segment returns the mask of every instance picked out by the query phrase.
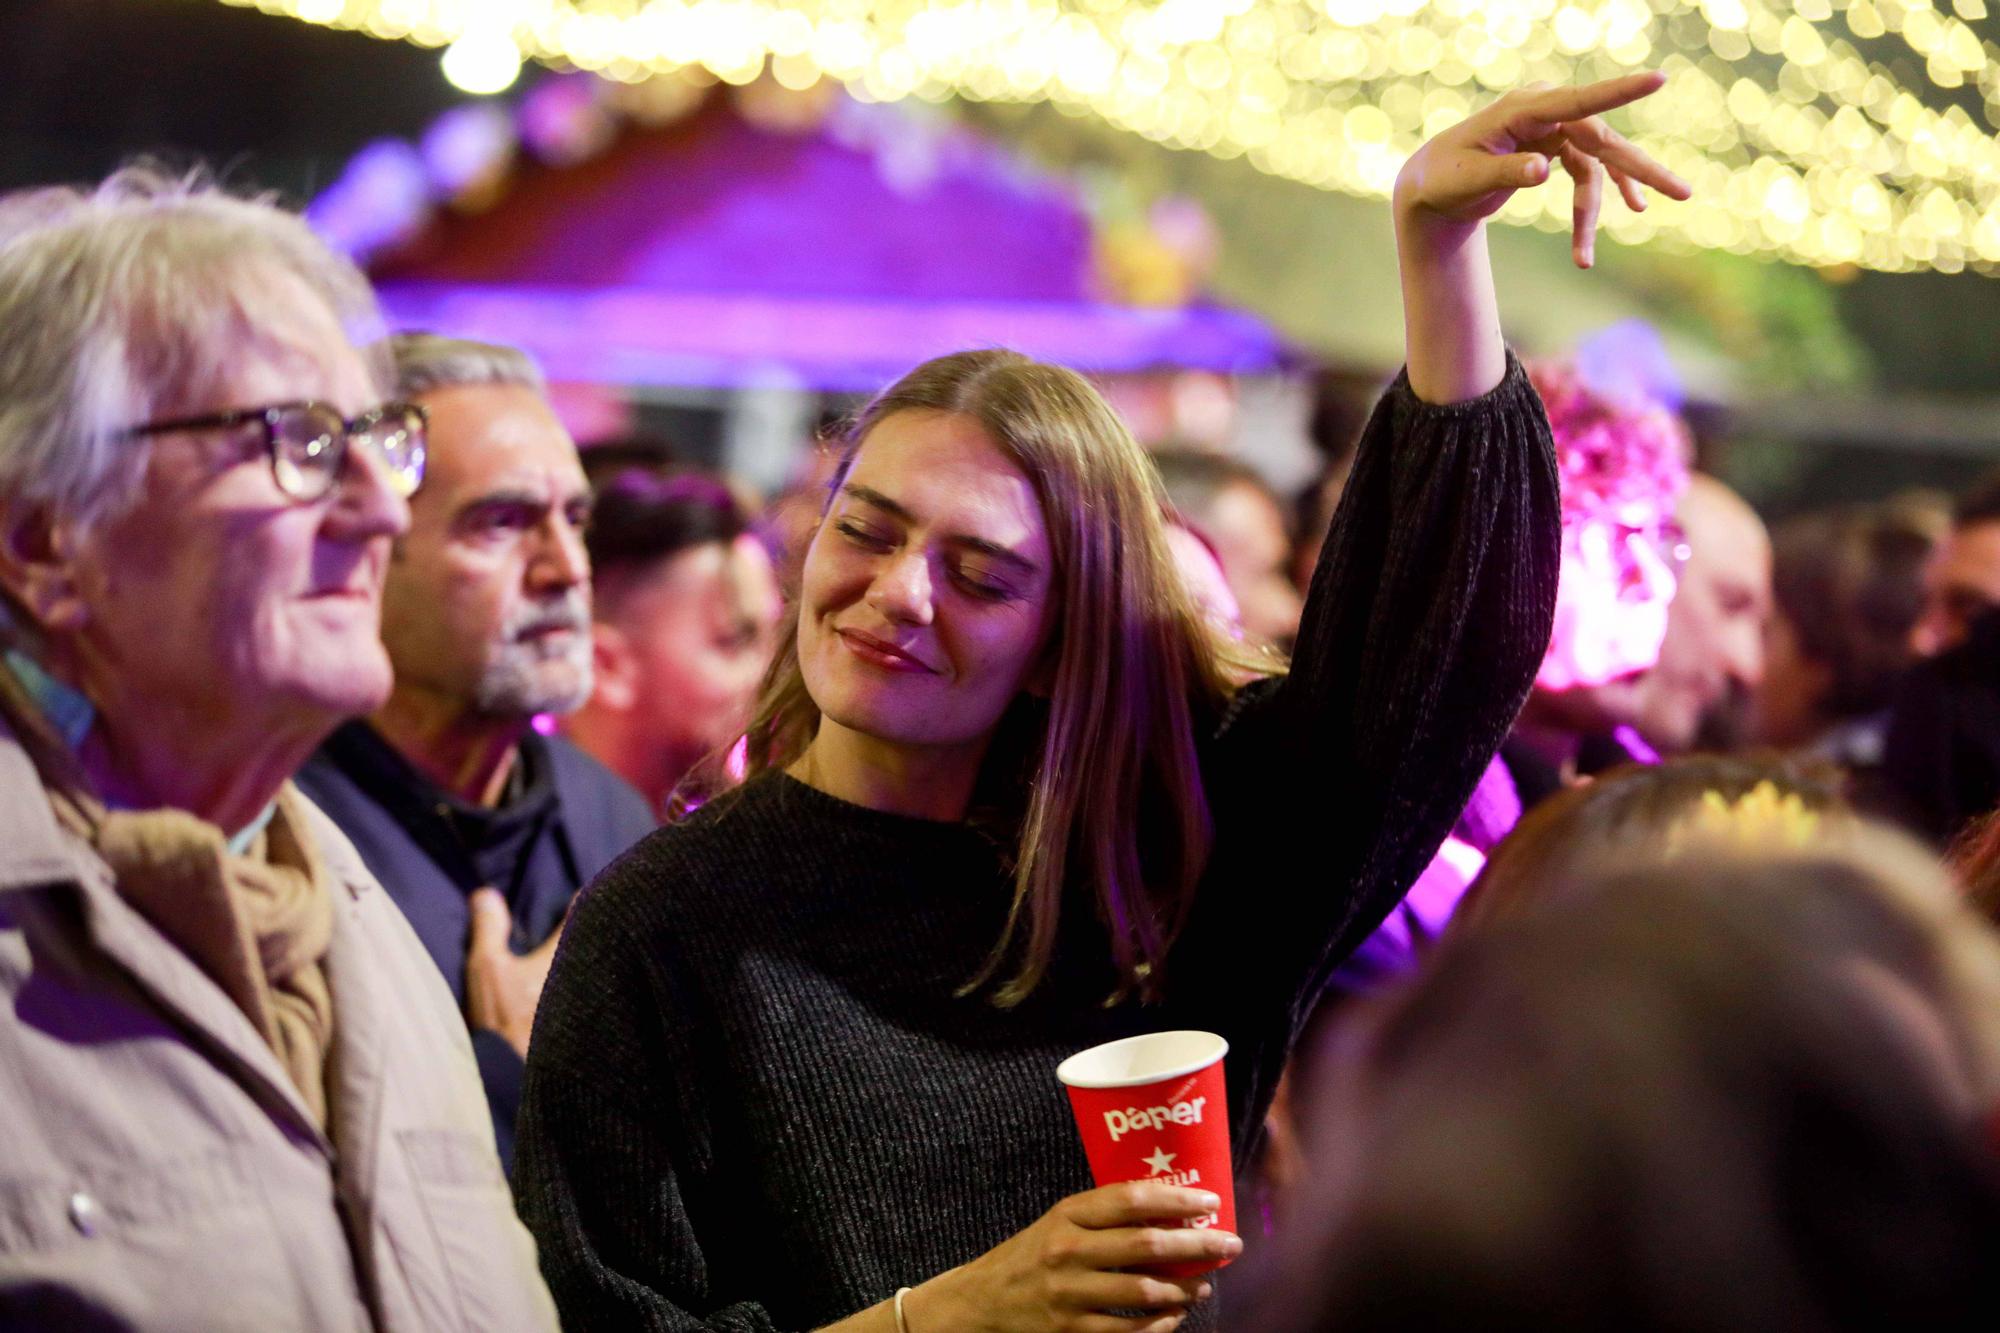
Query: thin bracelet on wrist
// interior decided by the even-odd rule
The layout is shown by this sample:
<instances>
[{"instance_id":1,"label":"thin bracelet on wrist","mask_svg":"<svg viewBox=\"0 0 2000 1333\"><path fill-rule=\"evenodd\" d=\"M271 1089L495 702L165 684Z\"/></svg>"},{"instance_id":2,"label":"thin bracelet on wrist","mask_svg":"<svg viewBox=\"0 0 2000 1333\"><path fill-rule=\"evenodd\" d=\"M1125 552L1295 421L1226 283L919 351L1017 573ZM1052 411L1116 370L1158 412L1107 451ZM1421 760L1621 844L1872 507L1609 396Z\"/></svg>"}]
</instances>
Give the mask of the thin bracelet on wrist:
<instances>
[{"instance_id":1,"label":"thin bracelet on wrist","mask_svg":"<svg viewBox=\"0 0 2000 1333\"><path fill-rule=\"evenodd\" d=\"M893 1310L897 1333L911 1333L906 1317L904 1307L905 1298L909 1295L912 1289L906 1286L898 1289L894 1295Z\"/></svg>"}]
</instances>

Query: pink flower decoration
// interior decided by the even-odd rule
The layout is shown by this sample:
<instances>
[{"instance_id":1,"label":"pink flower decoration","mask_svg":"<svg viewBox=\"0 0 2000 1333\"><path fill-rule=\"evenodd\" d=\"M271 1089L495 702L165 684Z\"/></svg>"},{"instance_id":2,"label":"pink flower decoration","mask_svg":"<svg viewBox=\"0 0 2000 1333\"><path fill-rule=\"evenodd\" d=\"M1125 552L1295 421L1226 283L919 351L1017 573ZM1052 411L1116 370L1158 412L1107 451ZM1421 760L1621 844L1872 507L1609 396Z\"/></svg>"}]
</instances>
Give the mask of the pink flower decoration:
<instances>
[{"instance_id":1,"label":"pink flower decoration","mask_svg":"<svg viewBox=\"0 0 2000 1333\"><path fill-rule=\"evenodd\" d=\"M1561 485L1562 549L1554 629L1536 684L1551 691L1602 684L1650 668L1656 663L1686 546L1672 515L1688 481L1689 437L1678 416L1654 404L1616 404L1583 385L1572 366L1548 363L1530 366L1530 376L1545 403L1553 432Z\"/></svg>"}]
</instances>

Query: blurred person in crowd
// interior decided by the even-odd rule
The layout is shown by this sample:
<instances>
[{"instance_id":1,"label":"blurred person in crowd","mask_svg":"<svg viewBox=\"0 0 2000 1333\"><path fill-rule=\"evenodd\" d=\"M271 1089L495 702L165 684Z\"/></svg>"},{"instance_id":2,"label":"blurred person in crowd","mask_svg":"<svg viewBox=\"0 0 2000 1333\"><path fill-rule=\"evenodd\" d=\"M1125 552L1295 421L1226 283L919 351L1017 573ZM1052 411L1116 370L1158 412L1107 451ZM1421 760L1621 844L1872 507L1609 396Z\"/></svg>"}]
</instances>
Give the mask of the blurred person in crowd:
<instances>
[{"instance_id":1,"label":"blurred person in crowd","mask_svg":"<svg viewBox=\"0 0 2000 1333\"><path fill-rule=\"evenodd\" d=\"M1609 736L1636 721L1639 683L1658 657L1685 552L1685 538L1671 515L1687 482L1688 435L1678 416L1656 404L1611 397L1585 383L1577 367L1561 361L1530 363L1529 375L1548 410L1562 488L1563 547L1554 629L1533 689L1512 734L1477 786L1443 846L1401 904L1334 974L1331 992L1340 996L1372 990L1407 971L1443 932L1486 856L1519 821L1524 810L1564 790L1588 755L1625 752Z\"/></svg>"},{"instance_id":2,"label":"blurred person in crowd","mask_svg":"<svg viewBox=\"0 0 2000 1333\"><path fill-rule=\"evenodd\" d=\"M1259 474L1241 461L1195 450L1177 449L1153 453L1153 461L1179 520L1201 537L1215 554L1238 607L1243 631L1255 642L1287 651L1295 638L1303 603L1290 575L1291 542L1283 506Z\"/></svg>"},{"instance_id":3,"label":"blurred person in crowd","mask_svg":"<svg viewBox=\"0 0 2000 1333\"><path fill-rule=\"evenodd\" d=\"M1381 387L1379 378L1324 368L1315 379L1306 435L1322 461L1318 476L1297 499L1294 524L1297 532L1291 566L1294 586L1305 594L1350 475L1357 446Z\"/></svg>"},{"instance_id":4,"label":"blurred person in crowd","mask_svg":"<svg viewBox=\"0 0 2000 1333\"><path fill-rule=\"evenodd\" d=\"M1764 674L1754 696L1752 737L1759 744L1821 757L1864 779L1881 765L1890 704L1899 676L1909 663L1911 631L1923 604L1922 576L1933 540L1906 507L1887 503L1845 506L1789 519L1773 535L1773 612L1766 624Z\"/></svg>"},{"instance_id":5,"label":"blurred person in crowd","mask_svg":"<svg viewBox=\"0 0 2000 1333\"><path fill-rule=\"evenodd\" d=\"M1750 830L1776 833L1793 845L1848 816L1835 771L1774 754L1761 756L1697 755L1655 764L1630 764L1561 789L1526 812L1499 804L1506 793L1492 791L1490 773L1440 853L1399 907L1334 975L1329 997L1371 994L1406 976L1448 936L1553 895L1582 868L1612 855L1631 866L1664 861L1677 851L1687 833L1726 813ZM1325 1096L1317 1079L1325 1064L1316 1058L1344 1022L1345 1005L1325 1003L1302 1042L1306 1053L1294 1061L1298 1103L1310 1112Z\"/></svg>"},{"instance_id":6,"label":"blurred person in crowd","mask_svg":"<svg viewBox=\"0 0 2000 1333\"><path fill-rule=\"evenodd\" d=\"M786 485L765 506L757 525L771 544L780 587L788 596L798 588L804 556L817 527L839 463L840 453L833 438L823 433L815 435L800 453Z\"/></svg>"},{"instance_id":7,"label":"blurred person in crowd","mask_svg":"<svg viewBox=\"0 0 2000 1333\"><path fill-rule=\"evenodd\" d=\"M1975 617L1958 644L1912 666L1897 686L1887 722L1882 765L1862 795L1868 805L1941 847L1953 842L1971 822L2000 804L2000 607Z\"/></svg>"},{"instance_id":8,"label":"blurred person in crowd","mask_svg":"<svg viewBox=\"0 0 2000 1333\"><path fill-rule=\"evenodd\" d=\"M1556 897L1588 867L1610 860L1629 867L1665 863L1686 849L1690 832L1731 830L1784 847L1800 847L1853 818L1833 768L1772 753L1761 755L1693 755L1650 765L1629 765L1563 791L1530 811L1492 853L1460 904L1453 930L1469 929Z\"/></svg>"},{"instance_id":9,"label":"blurred person in crowd","mask_svg":"<svg viewBox=\"0 0 2000 1333\"><path fill-rule=\"evenodd\" d=\"M1541 403L1502 341L1482 221L1562 160L1576 175L1575 260L1587 267L1606 173L1635 207L1644 184L1684 197L1687 188L1594 119L1661 86L1641 73L1581 88L1511 92L1430 141L1403 165L1396 196L1410 362L1369 425L1286 675L1207 625L1170 564L1157 473L1100 396L1077 374L998 350L943 356L909 372L860 414L804 561L802 589L748 737L749 777L622 857L579 902L536 1023L516 1180L558 1301L571 1323L709 1329L830 1327L840 1333L1217 1327L1211 1280L1136 1274L1135 1263L1227 1260L1241 1241L1214 1228L1157 1225L1213 1216L1216 1197L1161 1181L1095 1188L1053 1066L1083 1046L1159 1028L1202 1027L1227 1039L1233 1160L1248 1162L1299 1020L1330 970L1401 898L1464 805L1540 663L1557 579L1561 501Z\"/></svg>"},{"instance_id":10,"label":"blurred person in crowd","mask_svg":"<svg viewBox=\"0 0 2000 1333\"><path fill-rule=\"evenodd\" d=\"M767 667L781 607L772 561L728 487L699 473L627 468L599 482L587 541L594 581L594 689L588 702L567 718L563 729L572 740L639 791L658 813L666 812L668 796L700 759L725 749L742 735L757 688Z\"/></svg>"},{"instance_id":11,"label":"blurred person in crowd","mask_svg":"<svg viewBox=\"0 0 2000 1333\"><path fill-rule=\"evenodd\" d=\"M1201 535L1169 515L1163 527L1171 561L1194 605L1215 629L1230 638L1240 640L1244 634L1241 611L1216 551Z\"/></svg>"},{"instance_id":12,"label":"blurred person in crowd","mask_svg":"<svg viewBox=\"0 0 2000 1333\"><path fill-rule=\"evenodd\" d=\"M1920 657L1932 657L1964 643L1975 620L2000 605L2000 473L1991 473L1962 498L1954 508L1951 528L1930 559L1924 573L1924 608L1911 634L1911 650Z\"/></svg>"},{"instance_id":13,"label":"blurred person in crowd","mask_svg":"<svg viewBox=\"0 0 2000 1333\"><path fill-rule=\"evenodd\" d=\"M1535 385L1548 409L1563 486L1563 557L1554 630L1533 690L1502 756L1520 806L1532 806L1574 781L1586 742L1616 735L1633 746L1643 683L1659 660L1689 543L1675 515L1689 486L1689 440L1685 425L1671 410L1649 401L1613 397L1592 388L1571 364L1546 362L1530 366Z\"/></svg>"},{"instance_id":14,"label":"blurred person in crowd","mask_svg":"<svg viewBox=\"0 0 2000 1333\"><path fill-rule=\"evenodd\" d=\"M680 464L680 452L673 441L661 435L649 433L634 433L593 440L580 448L580 456L586 479L594 494L613 476L634 469L666 471Z\"/></svg>"},{"instance_id":15,"label":"blurred person in crowd","mask_svg":"<svg viewBox=\"0 0 2000 1333\"><path fill-rule=\"evenodd\" d=\"M1311 1128L1318 1175L1299 1215L1287 1221L1253 1326L1262 1333L1420 1329L1989 1329L2000 1316L2000 1175L1990 1122L2000 1061L2000 945L1919 851L1878 832L1829 849L1704 850L1673 864L1601 865L1546 904L1451 941L1407 990L1360 1012L1335 1053L1330 1102Z\"/></svg>"},{"instance_id":16,"label":"blurred person in crowd","mask_svg":"<svg viewBox=\"0 0 2000 1333\"><path fill-rule=\"evenodd\" d=\"M1970 905L1996 927L2000 927L2000 810L1989 813L1970 824L1948 849L1948 865L1963 890Z\"/></svg>"},{"instance_id":17,"label":"blurred person in crowd","mask_svg":"<svg viewBox=\"0 0 2000 1333\"><path fill-rule=\"evenodd\" d=\"M1765 627L1772 610L1771 542L1760 517L1732 489L1709 475L1696 473L1676 512L1688 552L1655 667L1638 684L1637 730L1647 747L1661 755L1683 754L1697 748L1733 748L1742 741L1751 700L1763 676Z\"/></svg>"},{"instance_id":18,"label":"blurred person in crowd","mask_svg":"<svg viewBox=\"0 0 2000 1333\"><path fill-rule=\"evenodd\" d=\"M517 349L422 334L400 334L389 340L399 394L423 407L430 421L428 484L412 502L410 531L396 541L383 592L382 636L395 671L394 689L380 709L335 731L299 774L300 787L342 828L409 920L466 1014L504 1160L509 1159L526 1046L536 1004L571 897L606 864L655 826L639 794L569 742L535 729L538 715L570 713L589 696L592 679L590 564L583 538L591 501L575 447L547 403L537 367Z\"/></svg>"},{"instance_id":19,"label":"blurred person in crowd","mask_svg":"<svg viewBox=\"0 0 2000 1333\"><path fill-rule=\"evenodd\" d=\"M345 838L288 780L339 720L381 705L392 671L377 632L383 574L426 468L422 411L381 397L386 380L350 340L380 326L365 280L296 220L268 206L134 167L90 191L48 188L0 198L0 605L0 993L0 1325L10 1328L554 1329L555 1316L506 1188L464 1028L410 928Z\"/></svg>"}]
</instances>

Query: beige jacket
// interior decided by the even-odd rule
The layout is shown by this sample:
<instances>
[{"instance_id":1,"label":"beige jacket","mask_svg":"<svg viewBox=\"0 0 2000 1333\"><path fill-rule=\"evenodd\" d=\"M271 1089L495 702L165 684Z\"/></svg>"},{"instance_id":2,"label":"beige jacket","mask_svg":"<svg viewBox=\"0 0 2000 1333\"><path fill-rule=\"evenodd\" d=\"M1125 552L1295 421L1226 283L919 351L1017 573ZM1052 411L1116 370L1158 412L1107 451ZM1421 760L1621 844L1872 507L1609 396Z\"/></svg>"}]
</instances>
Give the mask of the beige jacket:
<instances>
[{"instance_id":1,"label":"beige jacket","mask_svg":"<svg viewBox=\"0 0 2000 1333\"><path fill-rule=\"evenodd\" d=\"M500 1169L465 1027L439 975L395 906L332 823L313 811L320 853L342 892L326 966L336 1014L327 1088L336 1154L260 1034L217 985L120 898L102 861L55 823L36 772L11 732L0 724L0 1328L126 1327L149 1330L383 1330L387 1333L555 1329L557 1319Z\"/></svg>"}]
</instances>

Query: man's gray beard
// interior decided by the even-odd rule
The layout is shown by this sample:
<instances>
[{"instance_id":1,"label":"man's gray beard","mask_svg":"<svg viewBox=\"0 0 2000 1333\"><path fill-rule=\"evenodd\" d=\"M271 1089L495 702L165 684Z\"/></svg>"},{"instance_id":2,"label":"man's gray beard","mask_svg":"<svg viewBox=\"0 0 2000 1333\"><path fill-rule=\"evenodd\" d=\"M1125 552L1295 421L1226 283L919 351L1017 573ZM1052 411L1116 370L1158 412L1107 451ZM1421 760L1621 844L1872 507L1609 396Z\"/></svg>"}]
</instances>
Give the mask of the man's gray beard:
<instances>
[{"instance_id":1,"label":"man's gray beard","mask_svg":"<svg viewBox=\"0 0 2000 1333\"><path fill-rule=\"evenodd\" d=\"M527 716L570 713L586 703L594 687L589 636L577 636L578 650L546 656L531 643L502 644L489 661L475 689L475 704L480 712L490 716Z\"/></svg>"},{"instance_id":2,"label":"man's gray beard","mask_svg":"<svg viewBox=\"0 0 2000 1333\"><path fill-rule=\"evenodd\" d=\"M485 715L526 717L542 714L569 714L587 701L593 689L593 654L588 593L575 588L552 604L526 609L515 624L507 626L500 642L492 651L474 690L474 706ZM555 622L566 623L573 631L567 639L520 640L519 635L528 628Z\"/></svg>"}]
</instances>

